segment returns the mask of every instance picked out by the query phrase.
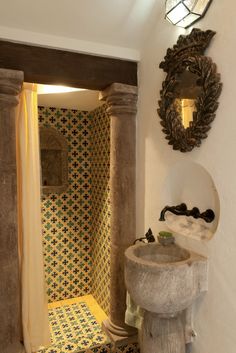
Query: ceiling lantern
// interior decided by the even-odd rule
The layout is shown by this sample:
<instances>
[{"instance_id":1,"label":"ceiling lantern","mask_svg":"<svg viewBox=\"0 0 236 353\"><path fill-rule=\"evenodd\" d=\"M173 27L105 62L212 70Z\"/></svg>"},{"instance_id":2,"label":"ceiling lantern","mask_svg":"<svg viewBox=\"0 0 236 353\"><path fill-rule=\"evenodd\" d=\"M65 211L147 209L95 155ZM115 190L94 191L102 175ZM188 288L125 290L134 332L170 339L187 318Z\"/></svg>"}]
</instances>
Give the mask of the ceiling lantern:
<instances>
[{"instance_id":1,"label":"ceiling lantern","mask_svg":"<svg viewBox=\"0 0 236 353\"><path fill-rule=\"evenodd\" d=\"M165 7L166 7L165 12L165 18L174 25L176 25L184 28L188 27L203 17L207 10L212 0L166 0Z\"/></svg>"}]
</instances>

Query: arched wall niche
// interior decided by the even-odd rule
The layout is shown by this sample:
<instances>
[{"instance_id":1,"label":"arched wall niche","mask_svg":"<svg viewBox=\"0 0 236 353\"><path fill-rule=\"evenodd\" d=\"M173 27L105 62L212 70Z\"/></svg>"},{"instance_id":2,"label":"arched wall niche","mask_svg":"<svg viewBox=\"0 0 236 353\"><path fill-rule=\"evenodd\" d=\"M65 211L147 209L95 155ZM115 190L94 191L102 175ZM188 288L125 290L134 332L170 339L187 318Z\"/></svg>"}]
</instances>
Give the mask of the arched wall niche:
<instances>
[{"instance_id":1,"label":"arched wall niche","mask_svg":"<svg viewBox=\"0 0 236 353\"><path fill-rule=\"evenodd\" d=\"M56 130L52 128L42 127L40 130L40 143L41 165L42 191L44 194L51 193L60 193L66 190L68 186L68 150L67 141L61 133Z\"/></svg>"},{"instance_id":2,"label":"arched wall niche","mask_svg":"<svg viewBox=\"0 0 236 353\"><path fill-rule=\"evenodd\" d=\"M215 214L215 218L213 222L207 223L202 219L194 219L193 217L177 216L169 212L166 213L165 222L166 226L172 231L182 236L195 239L201 241L207 241L211 239L217 230L220 216L220 202L217 190L213 179L207 170L199 164L191 161L184 161L176 164L168 170L163 185L161 198L162 198L163 207L167 205L174 206L182 203L186 204L188 209L195 207L199 208L200 212L203 212L208 209L212 209Z\"/></svg>"}]
</instances>

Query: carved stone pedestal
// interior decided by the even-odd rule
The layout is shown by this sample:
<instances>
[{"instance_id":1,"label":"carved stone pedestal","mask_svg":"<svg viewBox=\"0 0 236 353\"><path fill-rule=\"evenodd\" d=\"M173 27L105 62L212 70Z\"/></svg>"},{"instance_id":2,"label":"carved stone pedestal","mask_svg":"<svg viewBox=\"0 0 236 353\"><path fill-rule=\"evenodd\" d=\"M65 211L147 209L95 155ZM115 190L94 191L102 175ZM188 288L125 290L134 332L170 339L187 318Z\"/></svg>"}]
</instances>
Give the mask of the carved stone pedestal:
<instances>
[{"instance_id":1,"label":"carved stone pedestal","mask_svg":"<svg viewBox=\"0 0 236 353\"><path fill-rule=\"evenodd\" d=\"M181 314L174 317L170 317L162 318L157 314L146 311L145 310L143 324L141 331L140 338L140 343L141 353L185 353L185 331L184 326L182 320Z\"/></svg>"}]
</instances>

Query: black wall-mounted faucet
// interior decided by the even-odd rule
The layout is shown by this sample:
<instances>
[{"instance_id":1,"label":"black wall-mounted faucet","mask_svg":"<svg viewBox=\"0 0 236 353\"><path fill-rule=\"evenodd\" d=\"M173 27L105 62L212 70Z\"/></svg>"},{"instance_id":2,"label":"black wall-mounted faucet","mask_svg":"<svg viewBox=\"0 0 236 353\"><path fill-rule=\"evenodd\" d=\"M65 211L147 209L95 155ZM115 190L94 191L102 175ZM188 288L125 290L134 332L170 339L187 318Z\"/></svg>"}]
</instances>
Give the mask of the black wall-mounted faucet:
<instances>
[{"instance_id":1,"label":"black wall-mounted faucet","mask_svg":"<svg viewBox=\"0 0 236 353\"><path fill-rule=\"evenodd\" d=\"M196 207L194 207L190 210L188 210L186 204L184 203L179 204L181 205L173 206L165 206L161 212L160 215L159 221L165 221L165 213L168 211L176 215L180 215L191 216L196 219L200 218L205 220L208 223L212 222L215 218L215 215L213 210L212 209L208 209L204 212L200 213L199 209Z\"/></svg>"}]
</instances>

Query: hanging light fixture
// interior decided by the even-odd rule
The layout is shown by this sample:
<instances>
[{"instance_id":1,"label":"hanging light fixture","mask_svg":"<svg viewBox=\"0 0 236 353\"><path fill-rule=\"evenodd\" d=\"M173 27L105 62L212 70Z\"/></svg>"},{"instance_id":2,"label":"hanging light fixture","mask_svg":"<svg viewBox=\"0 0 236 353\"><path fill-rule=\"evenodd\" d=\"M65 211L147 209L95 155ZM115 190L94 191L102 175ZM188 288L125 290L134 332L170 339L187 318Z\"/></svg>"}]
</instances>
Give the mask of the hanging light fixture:
<instances>
[{"instance_id":1,"label":"hanging light fixture","mask_svg":"<svg viewBox=\"0 0 236 353\"><path fill-rule=\"evenodd\" d=\"M166 0L165 7L166 5L165 17L168 21L175 25L186 28L188 27L198 20L203 17L207 10L212 0Z\"/></svg>"}]
</instances>

